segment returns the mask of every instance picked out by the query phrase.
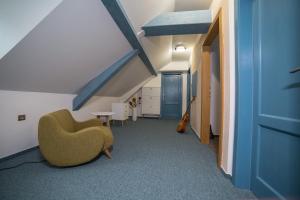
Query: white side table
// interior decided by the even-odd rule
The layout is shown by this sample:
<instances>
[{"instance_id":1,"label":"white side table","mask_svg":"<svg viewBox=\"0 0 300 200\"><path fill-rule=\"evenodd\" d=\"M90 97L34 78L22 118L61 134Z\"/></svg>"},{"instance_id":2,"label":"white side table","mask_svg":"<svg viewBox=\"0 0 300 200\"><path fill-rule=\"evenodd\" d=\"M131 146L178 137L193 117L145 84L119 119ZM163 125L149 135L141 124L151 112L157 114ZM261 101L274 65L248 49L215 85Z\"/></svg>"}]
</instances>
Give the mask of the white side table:
<instances>
[{"instance_id":1,"label":"white side table","mask_svg":"<svg viewBox=\"0 0 300 200\"><path fill-rule=\"evenodd\" d=\"M105 122L106 124L106 126L110 127L110 119L113 114L116 114L113 112L91 112L93 113L89 113L95 116L99 119L100 119L101 122Z\"/></svg>"}]
</instances>

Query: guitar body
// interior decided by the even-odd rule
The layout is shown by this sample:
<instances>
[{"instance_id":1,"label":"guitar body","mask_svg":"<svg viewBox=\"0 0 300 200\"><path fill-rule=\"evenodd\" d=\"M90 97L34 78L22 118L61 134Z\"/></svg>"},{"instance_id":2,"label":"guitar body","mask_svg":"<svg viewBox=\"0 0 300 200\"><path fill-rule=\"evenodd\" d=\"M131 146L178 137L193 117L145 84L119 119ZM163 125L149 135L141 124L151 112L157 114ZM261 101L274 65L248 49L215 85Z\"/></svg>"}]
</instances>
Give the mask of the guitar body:
<instances>
[{"instance_id":1,"label":"guitar body","mask_svg":"<svg viewBox=\"0 0 300 200\"><path fill-rule=\"evenodd\" d=\"M177 132L180 133L185 133L186 131L187 124L189 123L190 117L189 112L188 112L190 108L191 103L193 102L195 98L193 98L193 99L190 103L187 110L178 124L178 125L176 129Z\"/></svg>"},{"instance_id":2,"label":"guitar body","mask_svg":"<svg viewBox=\"0 0 300 200\"><path fill-rule=\"evenodd\" d=\"M189 121L189 114L186 112L183 117L178 124L176 131L179 133L184 133L186 132L186 128Z\"/></svg>"}]
</instances>

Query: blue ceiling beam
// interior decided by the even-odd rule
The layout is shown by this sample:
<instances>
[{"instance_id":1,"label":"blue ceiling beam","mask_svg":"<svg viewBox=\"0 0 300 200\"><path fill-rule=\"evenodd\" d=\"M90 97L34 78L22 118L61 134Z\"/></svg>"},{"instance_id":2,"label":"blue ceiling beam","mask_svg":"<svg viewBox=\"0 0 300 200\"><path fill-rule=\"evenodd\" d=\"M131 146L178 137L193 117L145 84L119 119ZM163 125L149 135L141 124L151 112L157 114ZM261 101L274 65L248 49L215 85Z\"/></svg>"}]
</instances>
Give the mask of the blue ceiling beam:
<instances>
[{"instance_id":1,"label":"blue ceiling beam","mask_svg":"<svg viewBox=\"0 0 300 200\"><path fill-rule=\"evenodd\" d=\"M119 1L117 0L102 0L103 3L114 20L117 25L133 48L139 50L139 56L142 61L148 69L152 75L157 75L157 73L155 69L151 63L145 52L136 35L134 30L131 25L127 16Z\"/></svg>"},{"instance_id":2,"label":"blue ceiling beam","mask_svg":"<svg viewBox=\"0 0 300 200\"><path fill-rule=\"evenodd\" d=\"M173 35L196 34L203 34L208 32L209 27L212 22L211 11L209 10L196 10L198 11L193 11L171 12L165 13L156 17L142 27L145 32L145 36L152 36Z\"/></svg>"},{"instance_id":3,"label":"blue ceiling beam","mask_svg":"<svg viewBox=\"0 0 300 200\"><path fill-rule=\"evenodd\" d=\"M103 72L86 84L85 86L73 100L73 111L78 110L97 92L116 74L129 62L136 56L138 55L139 51L140 50L132 50L109 67Z\"/></svg>"}]
</instances>

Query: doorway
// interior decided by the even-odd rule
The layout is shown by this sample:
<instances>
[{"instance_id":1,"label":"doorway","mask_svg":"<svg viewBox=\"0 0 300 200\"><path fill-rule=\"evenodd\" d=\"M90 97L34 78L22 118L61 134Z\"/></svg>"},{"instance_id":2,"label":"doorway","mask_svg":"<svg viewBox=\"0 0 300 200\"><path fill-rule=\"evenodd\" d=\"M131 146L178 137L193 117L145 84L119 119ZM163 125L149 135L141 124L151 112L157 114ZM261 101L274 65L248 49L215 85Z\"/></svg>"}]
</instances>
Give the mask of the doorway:
<instances>
[{"instance_id":1,"label":"doorway","mask_svg":"<svg viewBox=\"0 0 300 200\"><path fill-rule=\"evenodd\" d=\"M173 73L163 73L162 76L162 84L161 106L162 106L161 110L161 114L162 118L167 119L180 119L182 115L182 81L181 74Z\"/></svg>"},{"instance_id":2,"label":"doorway","mask_svg":"<svg viewBox=\"0 0 300 200\"><path fill-rule=\"evenodd\" d=\"M220 117L221 110L220 87L220 62L219 41L219 37L217 36L213 42L212 42L210 50L210 142L211 146L216 153L217 155L218 153L219 142L220 128L220 123L221 115Z\"/></svg>"},{"instance_id":3,"label":"doorway","mask_svg":"<svg viewBox=\"0 0 300 200\"><path fill-rule=\"evenodd\" d=\"M222 158L222 142L223 124L224 102L224 93L223 56L223 45L222 22L222 10L220 10L212 24L204 41L202 49L202 53L201 58L202 58L201 71L201 129L201 143L206 144L210 144L210 139L213 131L211 127L212 120L213 122L218 134L218 141L216 142L217 150L217 162L219 167L221 166ZM214 75L211 68L212 64L212 57L218 56L217 63L218 61L218 67L217 71L218 75L218 101L214 103L213 107L218 109L217 113L212 109L211 104L211 90L212 86L210 77ZM217 121L212 119L211 116L216 117Z\"/></svg>"}]
</instances>

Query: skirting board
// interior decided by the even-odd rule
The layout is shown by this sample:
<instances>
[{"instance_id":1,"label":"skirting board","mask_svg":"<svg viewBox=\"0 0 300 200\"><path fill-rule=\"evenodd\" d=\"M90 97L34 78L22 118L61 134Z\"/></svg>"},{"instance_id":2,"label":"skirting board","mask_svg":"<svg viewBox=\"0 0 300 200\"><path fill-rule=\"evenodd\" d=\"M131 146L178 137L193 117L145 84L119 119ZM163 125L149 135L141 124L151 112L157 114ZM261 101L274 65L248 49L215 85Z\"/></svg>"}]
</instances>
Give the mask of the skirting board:
<instances>
[{"instance_id":1,"label":"skirting board","mask_svg":"<svg viewBox=\"0 0 300 200\"><path fill-rule=\"evenodd\" d=\"M39 148L39 146L35 146L35 147L30 148L17 153L11 155L6 157L0 158L0 163L11 159L22 155L26 153L30 152Z\"/></svg>"},{"instance_id":2,"label":"skirting board","mask_svg":"<svg viewBox=\"0 0 300 200\"><path fill-rule=\"evenodd\" d=\"M191 130L192 130L199 139L202 139L200 137L200 133L197 131L190 125Z\"/></svg>"},{"instance_id":3,"label":"skirting board","mask_svg":"<svg viewBox=\"0 0 300 200\"><path fill-rule=\"evenodd\" d=\"M159 119L160 117L160 115L155 115L147 114L143 114L143 118L155 118Z\"/></svg>"},{"instance_id":4,"label":"skirting board","mask_svg":"<svg viewBox=\"0 0 300 200\"><path fill-rule=\"evenodd\" d=\"M229 174L226 174L226 173L222 167L221 168L221 172L225 178L231 180L232 178L233 177Z\"/></svg>"}]
</instances>

